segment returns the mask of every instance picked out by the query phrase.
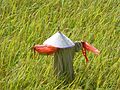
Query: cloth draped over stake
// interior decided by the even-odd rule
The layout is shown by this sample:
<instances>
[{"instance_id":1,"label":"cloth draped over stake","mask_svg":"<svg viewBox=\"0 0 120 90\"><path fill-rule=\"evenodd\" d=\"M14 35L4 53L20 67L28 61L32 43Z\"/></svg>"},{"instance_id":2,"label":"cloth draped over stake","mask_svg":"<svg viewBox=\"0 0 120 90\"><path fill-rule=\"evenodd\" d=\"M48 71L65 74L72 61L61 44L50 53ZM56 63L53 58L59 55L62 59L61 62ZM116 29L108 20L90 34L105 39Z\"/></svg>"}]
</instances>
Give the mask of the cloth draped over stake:
<instances>
[{"instance_id":1,"label":"cloth draped over stake","mask_svg":"<svg viewBox=\"0 0 120 90\"><path fill-rule=\"evenodd\" d=\"M41 54L45 54L49 55L54 54L54 73L55 73L57 77L61 78L61 77L65 79L65 81L70 82L74 79L73 61L73 59L76 51L77 52L81 50L82 50L82 52L86 60L87 63L88 61L88 59L86 54L86 50L89 51L90 51L96 54L99 54L99 50L97 49L93 46L88 43L83 41L73 42L67 37L65 35L58 31L57 33L56 33L45 41L43 44L44 45L36 45L32 48L36 51Z\"/></svg>"}]
</instances>

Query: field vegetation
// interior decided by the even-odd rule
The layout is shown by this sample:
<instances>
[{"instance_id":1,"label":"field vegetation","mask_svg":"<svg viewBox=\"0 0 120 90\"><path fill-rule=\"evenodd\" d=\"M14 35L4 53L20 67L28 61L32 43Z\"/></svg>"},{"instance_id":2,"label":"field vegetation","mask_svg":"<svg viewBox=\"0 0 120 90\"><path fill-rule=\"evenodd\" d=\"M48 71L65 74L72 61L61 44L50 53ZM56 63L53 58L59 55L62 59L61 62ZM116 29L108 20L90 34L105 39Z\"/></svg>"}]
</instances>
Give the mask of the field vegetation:
<instances>
[{"instance_id":1,"label":"field vegetation","mask_svg":"<svg viewBox=\"0 0 120 90\"><path fill-rule=\"evenodd\" d=\"M81 90L120 90L120 0L0 0L0 90L53 90L57 89L74 90L74 89ZM71 40L76 41L84 40L92 44L100 50L100 55L96 56L88 51L87 54L90 61L86 64L83 56L81 52L76 54L74 59L74 63L75 78L73 82L69 84L64 84L62 80L56 79L53 73L53 55L49 56L45 55L34 54L34 53L31 49L32 46L36 44L42 44L44 40L45 40L52 35L57 32L58 28L63 33L71 39Z\"/></svg>"}]
</instances>

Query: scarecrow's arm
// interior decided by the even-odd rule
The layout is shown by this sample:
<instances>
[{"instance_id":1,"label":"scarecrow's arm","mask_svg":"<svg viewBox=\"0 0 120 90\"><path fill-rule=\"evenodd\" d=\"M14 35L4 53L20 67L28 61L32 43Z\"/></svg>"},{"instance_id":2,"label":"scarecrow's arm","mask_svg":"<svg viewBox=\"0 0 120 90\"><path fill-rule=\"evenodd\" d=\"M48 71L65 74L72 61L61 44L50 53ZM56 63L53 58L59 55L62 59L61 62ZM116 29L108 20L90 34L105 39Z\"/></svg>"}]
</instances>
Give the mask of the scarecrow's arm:
<instances>
[{"instance_id":1,"label":"scarecrow's arm","mask_svg":"<svg viewBox=\"0 0 120 90\"><path fill-rule=\"evenodd\" d=\"M86 54L86 50L85 50L82 42L75 42L75 52L80 52L78 51L82 50L82 52L85 58L86 62L88 62L88 59Z\"/></svg>"},{"instance_id":2,"label":"scarecrow's arm","mask_svg":"<svg viewBox=\"0 0 120 90\"><path fill-rule=\"evenodd\" d=\"M86 50L89 51L90 51L98 55L100 52L100 51L93 46L86 42L80 41L82 42L75 42L75 52L77 52L81 50L82 50L82 52L86 60L87 63L88 61L88 59L86 54Z\"/></svg>"},{"instance_id":3,"label":"scarecrow's arm","mask_svg":"<svg viewBox=\"0 0 120 90\"><path fill-rule=\"evenodd\" d=\"M52 46L39 45L35 45L33 48L35 52L36 51L41 54L45 54L49 55L54 53L59 49Z\"/></svg>"},{"instance_id":4,"label":"scarecrow's arm","mask_svg":"<svg viewBox=\"0 0 120 90\"><path fill-rule=\"evenodd\" d=\"M82 50L83 46L82 48L82 43L78 41L76 41L75 44L75 52L80 52L78 51Z\"/></svg>"}]
</instances>

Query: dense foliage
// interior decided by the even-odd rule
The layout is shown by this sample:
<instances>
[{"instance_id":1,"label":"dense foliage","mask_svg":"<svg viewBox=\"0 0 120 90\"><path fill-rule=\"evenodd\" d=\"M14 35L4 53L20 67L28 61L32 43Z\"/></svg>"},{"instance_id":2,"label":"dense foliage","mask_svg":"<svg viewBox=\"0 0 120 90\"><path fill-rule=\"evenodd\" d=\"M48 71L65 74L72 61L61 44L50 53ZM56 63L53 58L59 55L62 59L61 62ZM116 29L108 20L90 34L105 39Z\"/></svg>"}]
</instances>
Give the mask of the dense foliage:
<instances>
[{"instance_id":1,"label":"dense foliage","mask_svg":"<svg viewBox=\"0 0 120 90\"><path fill-rule=\"evenodd\" d=\"M42 90L65 89L74 89L95 90L120 90L120 0L0 0L0 90ZM95 55L91 53L87 53L90 60L90 62L86 64L83 57L81 52L77 53L74 59L74 63L75 79L72 83L65 85L62 80L58 80L54 77L53 70L53 56L49 56L34 54L31 48L35 44L42 44L44 40L45 40L53 34L58 30L59 27L60 31L74 41L85 40L97 47L101 52L99 56L95 56Z\"/></svg>"}]
</instances>

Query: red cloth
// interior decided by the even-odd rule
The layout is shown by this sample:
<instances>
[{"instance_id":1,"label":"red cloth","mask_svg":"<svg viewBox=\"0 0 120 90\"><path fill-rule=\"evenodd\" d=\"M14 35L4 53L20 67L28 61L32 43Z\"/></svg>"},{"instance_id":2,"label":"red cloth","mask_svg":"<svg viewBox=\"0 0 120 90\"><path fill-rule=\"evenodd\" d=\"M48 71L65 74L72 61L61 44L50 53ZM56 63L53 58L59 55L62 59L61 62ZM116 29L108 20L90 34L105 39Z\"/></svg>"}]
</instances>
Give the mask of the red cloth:
<instances>
[{"instance_id":1,"label":"red cloth","mask_svg":"<svg viewBox=\"0 0 120 90\"><path fill-rule=\"evenodd\" d=\"M34 50L41 54L48 54L49 55L55 53L58 49L58 48L51 46L38 45L35 45L33 48Z\"/></svg>"}]
</instances>

